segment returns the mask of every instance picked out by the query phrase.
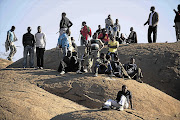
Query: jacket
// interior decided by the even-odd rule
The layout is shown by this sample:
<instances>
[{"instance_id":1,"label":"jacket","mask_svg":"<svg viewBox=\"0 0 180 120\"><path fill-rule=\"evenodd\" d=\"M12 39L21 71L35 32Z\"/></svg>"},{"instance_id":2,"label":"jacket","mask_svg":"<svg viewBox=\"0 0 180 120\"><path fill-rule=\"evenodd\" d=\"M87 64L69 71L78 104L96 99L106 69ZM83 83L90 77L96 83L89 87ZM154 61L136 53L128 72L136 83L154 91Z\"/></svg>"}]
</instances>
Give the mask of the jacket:
<instances>
[{"instance_id":1,"label":"jacket","mask_svg":"<svg viewBox=\"0 0 180 120\"><path fill-rule=\"evenodd\" d=\"M26 47L28 45L34 47L35 43L34 35L30 33L27 33L23 35L23 39L22 42L24 47Z\"/></svg>"},{"instance_id":2,"label":"jacket","mask_svg":"<svg viewBox=\"0 0 180 120\"><path fill-rule=\"evenodd\" d=\"M68 28L72 26L73 25L71 21L66 17L63 17L60 22L60 28Z\"/></svg>"},{"instance_id":3,"label":"jacket","mask_svg":"<svg viewBox=\"0 0 180 120\"><path fill-rule=\"evenodd\" d=\"M60 45L62 47L68 46L66 47L69 48L69 36L65 33L64 33L59 37L58 41L58 45Z\"/></svg>"},{"instance_id":4,"label":"jacket","mask_svg":"<svg viewBox=\"0 0 180 120\"><path fill-rule=\"evenodd\" d=\"M174 23L179 22L180 22L180 12L175 12L176 14L174 21Z\"/></svg>"},{"instance_id":5,"label":"jacket","mask_svg":"<svg viewBox=\"0 0 180 120\"><path fill-rule=\"evenodd\" d=\"M92 31L91 33L91 28L86 25L81 29L81 31L80 32L83 38L84 37L87 41L88 39L89 34L91 37Z\"/></svg>"},{"instance_id":6,"label":"jacket","mask_svg":"<svg viewBox=\"0 0 180 120\"><path fill-rule=\"evenodd\" d=\"M152 17L152 25L153 27L157 26L159 20L159 16L157 12L155 12ZM150 22L150 18L151 14L150 12L149 17L146 23L144 24L147 24L147 22L149 26Z\"/></svg>"}]
</instances>

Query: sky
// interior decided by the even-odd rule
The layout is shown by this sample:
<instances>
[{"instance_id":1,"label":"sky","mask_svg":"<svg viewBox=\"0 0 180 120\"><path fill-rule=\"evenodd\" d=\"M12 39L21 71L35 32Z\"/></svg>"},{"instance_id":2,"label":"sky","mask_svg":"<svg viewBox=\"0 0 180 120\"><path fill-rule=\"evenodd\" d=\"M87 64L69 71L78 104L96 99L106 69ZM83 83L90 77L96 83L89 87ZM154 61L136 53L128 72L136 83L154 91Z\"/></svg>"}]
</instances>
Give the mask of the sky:
<instances>
[{"instance_id":1,"label":"sky","mask_svg":"<svg viewBox=\"0 0 180 120\"><path fill-rule=\"evenodd\" d=\"M15 33L18 39L18 41L14 43L17 47L17 52L12 60L15 61L23 57L23 52L22 37L27 31L27 27L31 26L33 35L37 32L37 26L41 26L43 31L46 35L47 41L46 50L51 49L56 47L59 35L55 33L59 30L59 25L61 18L61 13L66 12L68 18L72 21L73 25L71 28L71 36L74 37L77 45L80 45L79 36L82 21L86 21L87 25L91 28L93 33L97 30L99 24L100 25L105 28L105 20L110 13L114 23L115 19L119 19L119 23L121 27L121 32L128 36L130 32L130 27L134 27L134 29L137 33L138 43L147 43L147 34L148 26L144 26L144 24L147 20L149 15L151 6L155 6L155 10L159 15L159 19L157 37L157 43L172 42L176 42L175 31L174 26L173 28L175 14L172 9L177 9L178 4L180 4L180 0L0 0L0 58L6 58L9 52L5 52L4 44L6 39L7 31L14 25L16 28Z\"/></svg>"}]
</instances>

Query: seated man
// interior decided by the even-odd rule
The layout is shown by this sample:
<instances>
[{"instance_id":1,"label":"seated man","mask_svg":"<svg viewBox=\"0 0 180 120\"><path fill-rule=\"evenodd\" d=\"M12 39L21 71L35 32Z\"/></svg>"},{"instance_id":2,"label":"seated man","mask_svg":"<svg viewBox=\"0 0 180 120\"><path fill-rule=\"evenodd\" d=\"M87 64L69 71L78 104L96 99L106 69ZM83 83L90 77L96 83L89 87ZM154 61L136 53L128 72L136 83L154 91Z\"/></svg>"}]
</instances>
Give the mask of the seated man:
<instances>
[{"instance_id":1,"label":"seated man","mask_svg":"<svg viewBox=\"0 0 180 120\"><path fill-rule=\"evenodd\" d=\"M81 65L79 61L78 60L77 56L71 56L71 51L68 51L67 56L64 57L63 60L60 61L60 66L59 64L58 73L59 71L61 75L62 74L69 72L77 72L79 74L83 73L80 71Z\"/></svg>"},{"instance_id":2,"label":"seated man","mask_svg":"<svg viewBox=\"0 0 180 120\"><path fill-rule=\"evenodd\" d=\"M108 43L109 51L108 49L108 54L111 55L112 60L114 60L114 56L117 55L117 49L119 46L119 42L114 39L114 37L111 37L109 42Z\"/></svg>"},{"instance_id":3,"label":"seated man","mask_svg":"<svg viewBox=\"0 0 180 120\"><path fill-rule=\"evenodd\" d=\"M106 29L102 29L102 32L98 35L98 39L102 39L100 40L105 44L103 45L107 45L109 40L108 34L106 33Z\"/></svg>"},{"instance_id":4,"label":"seated man","mask_svg":"<svg viewBox=\"0 0 180 120\"><path fill-rule=\"evenodd\" d=\"M137 43L137 35L135 31L133 31L133 27L131 27L130 30L131 32L127 40L127 43L131 44L132 43Z\"/></svg>"},{"instance_id":5,"label":"seated man","mask_svg":"<svg viewBox=\"0 0 180 120\"><path fill-rule=\"evenodd\" d=\"M116 56L115 54L114 61L111 61L111 65L114 72L114 75L117 77L122 77L122 69L121 71L122 67L121 69L122 64L120 62L118 56L117 58L117 54Z\"/></svg>"},{"instance_id":6,"label":"seated man","mask_svg":"<svg viewBox=\"0 0 180 120\"><path fill-rule=\"evenodd\" d=\"M102 110L107 110L113 108L114 106L117 110L122 111L123 111L125 107L126 110L129 106L129 102L131 106L131 109L133 109L132 100L132 95L130 91L128 90L127 89L126 85L123 85L122 87L122 91L120 91L118 92L116 100L114 100L110 99L105 102L102 108Z\"/></svg>"},{"instance_id":7,"label":"seated man","mask_svg":"<svg viewBox=\"0 0 180 120\"><path fill-rule=\"evenodd\" d=\"M100 58L96 61L94 69L95 75L94 73L94 77L97 77L99 72L99 74L110 74L110 76L114 76L110 61L110 56L108 55L106 55L106 60L105 57L104 53L101 53L100 56Z\"/></svg>"},{"instance_id":8,"label":"seated man","mask_svg":"<svg viewBox=\"0 0 180 120\"><path fill-rule=\"evenodd\" d=\"M139 69L135 63L135 59L133 58L131 58L130 61L130 63L124 65L125 70L126 70L128 75L133 79L136 80L141 83L144 82L140 79L143 77L140 67Z\"/></svg>"}]
</instances>

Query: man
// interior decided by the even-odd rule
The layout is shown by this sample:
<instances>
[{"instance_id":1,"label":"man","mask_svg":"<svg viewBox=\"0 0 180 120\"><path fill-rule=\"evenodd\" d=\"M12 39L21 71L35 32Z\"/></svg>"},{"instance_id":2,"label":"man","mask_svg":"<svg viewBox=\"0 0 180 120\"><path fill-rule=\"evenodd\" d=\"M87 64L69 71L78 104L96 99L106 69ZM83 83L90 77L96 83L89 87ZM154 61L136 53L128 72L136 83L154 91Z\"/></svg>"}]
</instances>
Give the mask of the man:
<instances>
[{"instance_id":1,"label":"man","mask_svg":"<svg viewBox=\"0 0 180 120\"><path fill-rule=\"evenodd\" d=\"M104 53L101 53L100 56L99 60L98 58L95 64L94 71L94 77L97 77L99 73L100 74L107 74L111 77L112 77L116 76L113 74L113 71L110 61L111 58L110 55L106 55L106 59Z\"/></svg>"},{"instance_id":2,"label":"man","mask_svg":"<svg viewBox=\"0 0 180 120\"><path fill-rule=\"evenodd\" d=\"M101 40L106 46L108 44L109 40L108 34L106 33L106 29L102 29L102 34L101 32L98 36L98 39L102 39Z\"/></svg>"},{"instance_id":3,"label":"man","mask_svg":"<svg viewBox=\"0 0 180 120\"><path fill-rule=\"evenodd\" d=\"M143 77L141 69L137 67L136 63L135 65L135 60L136 59L132 58L130 59L130 63L124 65L125 70L126 70L128 75L133 79L138 81L138 82L142 83L144 82L140 79Z\"/></svg>"},{"instance_id":4,"label":"man","mask_svg":"<svg viewBox=\"0 0 180 120\"><path fill-rule=\"evenodd\" d=\"M120 31L120 27L118 19L116 19L116 23L115 21L113 28L113 33L116 39L119 38Z\"/></svg>"},{"instance_id":5,"label":"man","mask_svg":"<svg viewBox=\"0 0 180 120\"><path fill-rule=\"evenodd\" d=\"M74 54L78 53L78 48L73 37L71 37L71 41L73 49L72 54L73 55ZM75 52L76 52L76 53L75 53Z\"/></svg>"},{"instance_id":6,"label":"man","mask_svg":"<svg viewBox=\"0 0 180 120\"><path fill-rule=\"evenodd\" d=\"M122 91L119 91L117 95L116 100L114 100L110 99L105 102L102 108L102 110L105 110L110 109L114 107L118 110L120 111L124 111L123 110L128 108L129 107L129 103L130 105L132 110L135 110L133 109L132 100L132 95L130 91L128 89L127 91L127 86L125 85L122 86Z\"/></svg>"},{"instance_id":7,"label":"man","mask_svg":"<svg viewBox=\"0 0 180 120\"><path fill-rule=\"evenodd\" d=\"M14 32L15 30L15 26L13 26L12 25L11 30L10 29L7 33L7 38L5 43L6 51L7 52L10 48L10 52L8 57L6 58L10 61L12 61L12 59L15 54L17 50L14 44L15 41L17 41L17 39Z\"/></svg>"},{"instance_id":8,"label":"man","mask_svg":"<svg viewBox=\"0 0 180 120\"><path fill-rule=\"evenodd\" d=\"M177 12L174 8L174 11L176 15L174 21L175 25L176 35L177 41L180 41L180 3L177 8L178 10Z\"/></svg>"},{"instance_id":9,"label":"man","mask_svg":"<svg viewBox=\"0 0 180 120\"><path fill-rule=\"evenodd\" d=\"M128 38L127 41L129 44L133 43L137 43L137 35L135 31L133 31L133 27L130 28L131 33L130 33Z\"/></svg>"},{"instance_id":10,"label":"man","mask_svg":"<svg viewBox=\"0 0 180 120\"><path fill-rule=\"evenodd\" d=\"M94 33L93 37L94 38L90 40L88 46L90 48L90 52L89 56L85 58L85 70L83 71L87 71L86 68L87 65L89 70L90 71L91 71L91 67L92 67L94 61L96 61L99 57L99 53L102 49L104 46L103 42L99 39L97 39L98 34L96 33Z\"/></svg>"},{"instance_id":11,"label":"man","mask_svg":"<svg viewBox=\"0 0 180 120\"><path fill-rule=\"evenodd\" d=\"M62 18L60 22L60 31L59 29L60 35L58 36L61 36L65 31L66 33L66 30L70 28L73 24L66 16L66 14L64 11L62 14Z\"/></svg>"},{"instance_id":12,"label":"man","mask_svg":"<svg viewBox=\"0 0 180 120\"><path fill-rule=\"evenodd\" d=\"M153 5L150 10L151 12L149 15L149 17L147 21L144 25L144 27L147 23L149 25L148 32L148 42L150 43L154 42L152 43L156 43L157 35L157 26L159 19L158 13L156 11L155 13L155 8ZM151 35L153 31L153 40L152 42Z\"/></svg>"},{"instance_id":13,"label":"man","mask_svg":"<svg viewBox=\"0 0 180 120\"><path fill-rule=\"evenodd\" d=\"M61 49L62 47L63 53L63 57L66 56L67 56L67 52L72 50L70 50L71 45L70 47L69 34L69 30L65 30L67 31L61 35L58 40L58 44Z\"/></svg>"},{"instance_id":14,"label":"man","mask_svg":"<svg viewBox=\"0 0 180 120\"><path fill-rule=\"evenodd\" d=\"M63 60L60 61L60 66L59 64L58 73L59 71L61 75L62 75L68 72L75 72L79 74L83 73L80 71L81 65L79 61L78 60L77 56L73 56L71 55L71 51L68 51L67 54L68 55L64 57Z\"/></svg>"},{"instance_id":15,"label":"man","mask_svg":"<svg viewBox=\"0 0 180 120\"><path fill-rule=\"evenodd\" d=\"M46 45L46 38L45 34L41 32L41 26L38 26L37 30L39 31L35 34L36 46L36 50L37 62L37 66L39 69L43 69L44 65L44 53Z\"/></svg>"},{"instance_id":16,"label":"man","mask_svg":"<svg viewBox=\"0 0 180 120\"><path fill-rule=\"evenodd\" d=\"M23 35L23 40L22 41L24 48L24 56L23 67L26 68L27 66L27 60L28 52L30 57L29 62L30 68L34 68L34 49L35 41L34 36L35 35L31 34L31 27L28 27L27 30L28 32Z\"/></svg>"},{"instance_id":17,"label":"man","mask_svg":"<svg viewBox=\"0 0 180 120\"><path fill-rule=\"evenodd\" d=\"M109 13L108 18L105 19L105 29L108 31L109 26L113 26L113 20L111 19L111 15Z\"/></svg>"},{"instance_id":18,"label":"man","mask_svg":"<svg viewBox=\"0 0 180 120\"><path fill-rule=\"evenodd\" d=\"M98 25L98 30L96 30L96 32L98 35L103 32L102 31L101 25Z\"/></svg>"},{"instance_id":19,"label":"man","mask_svg":"<svg viewBox=\"0 0 180 120\"><path fill-rule=\"evenodd\" d=\"M114 59L115 60L111 61L111 65L115 76L118 77L123 77L122 74L123 74L122 71L122 65L120 61L119 60L118 56L116 55L115 54Z\"/></svg>"},{"instance_id":20,"label":"man","mask_svg":"<svg viewBox=\"0 0 180 120\"><path fill-rule=\"evenodd\" d=\"M88 39L89 35L91 37L92 32L91 34L91 28L87 26L85 20L84 22L83 20L82 25L83 26L80 31L81 37L81 46L85 45L86 47L88 44Z\"/></svg>"},{"instance_id":21,"label":"man","mask_svg":"<svg viewBox=\"0 0 180 120\"><path fill-rule=\"evenodd\" d=\"M118 38L119 44L126 44L126 38L125 38L123 33L121 33L119 40Z\"/></svg>"},{"instance_id":22,"label":"man","mask_svg":"<svg viewBox=\"0 0 180 120\"><path fill-rule=\"evenodd\" d=\"M109 42L108 43L109 51L108 49L108 54L111 55L112 60L114 60L114 56L118 54L117 51L118 46L119 48L119 42L114 39L116 38L112 37L111 37Z\"/></svg>"}]
</instances>

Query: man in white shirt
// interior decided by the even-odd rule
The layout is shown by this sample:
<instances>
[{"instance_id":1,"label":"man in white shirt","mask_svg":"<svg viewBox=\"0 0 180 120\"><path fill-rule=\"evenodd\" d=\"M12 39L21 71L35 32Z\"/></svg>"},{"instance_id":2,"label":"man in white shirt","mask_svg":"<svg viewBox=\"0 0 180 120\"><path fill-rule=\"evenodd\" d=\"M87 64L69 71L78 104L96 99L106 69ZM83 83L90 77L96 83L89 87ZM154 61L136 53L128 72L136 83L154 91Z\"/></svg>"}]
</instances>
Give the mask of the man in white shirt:
<instances>
[{"instance_id":1,"label":"man in white shirt","mask_svg":"<svg viewBox=\"0 0 180 120\"><path fill-rule=\"evenodd\" d=\"M149 15L149 17L147 21L144 25L144 27L147 23L149 25L148 32L148 42L150 43L154 42L152 43L156 43L157 35L157 26L159 19L158 13L156 11L155 13L155 8L153 5L150 10L151 12ZM153 40L152 42L151 35L153 31Z\"/></svg>"},{"instance_id":2,"label":"man in white shirt","mask_svg":"<svg viewBox=\"0 0 180 120\"><path fill-rule=\"evenodd\" d=\"M43 68L44 59L43 61L44 58L44 54L46 43L46 38L45 34L41 32L41 26L38 26L37 30L39 31L35 34L36 48L37 63L37 67L40 69L44 69Z\"/></svg>"}]
</instances>

